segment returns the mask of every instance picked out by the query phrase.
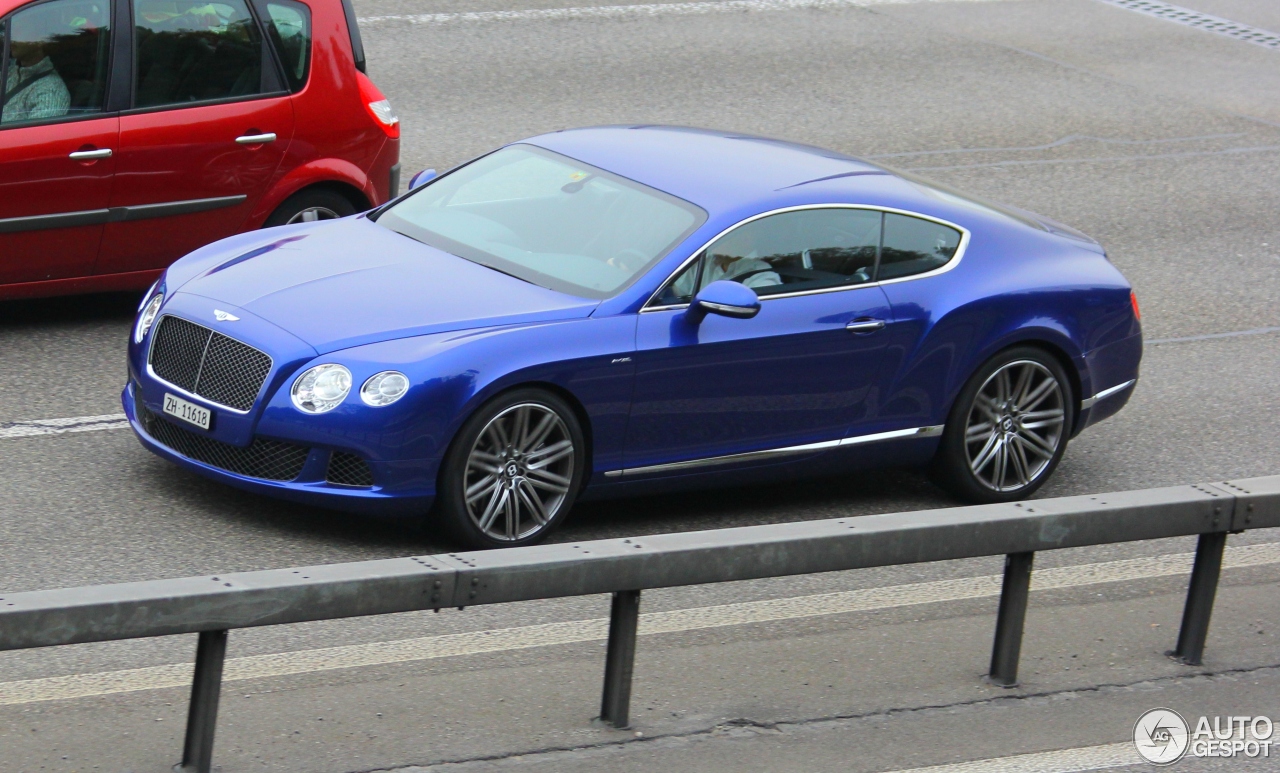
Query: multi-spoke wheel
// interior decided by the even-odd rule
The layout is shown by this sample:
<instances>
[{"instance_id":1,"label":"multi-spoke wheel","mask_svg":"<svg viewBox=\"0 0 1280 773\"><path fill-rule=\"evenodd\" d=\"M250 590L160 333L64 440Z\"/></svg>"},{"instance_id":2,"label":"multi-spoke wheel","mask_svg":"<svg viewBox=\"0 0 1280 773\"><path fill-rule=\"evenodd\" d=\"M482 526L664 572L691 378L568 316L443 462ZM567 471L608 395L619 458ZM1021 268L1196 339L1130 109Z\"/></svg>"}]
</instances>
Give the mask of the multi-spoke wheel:
<instances>
[{"instance_id":1,"label":"multi-spoke wheel","mask_svg":"<svg viewBox=\"0 0 1280 773\"><path fill-rule=\"evenodd\" d=\"M1075 413L1070 382L1057 360L1038 349L1020 347L998 355L980 369L962 391L951 413L934 466L936 480L966 500L981 502L1013 501L1029 495L1045 482L1064 453Z\"/></svg>"},{"instance_id":2,"label":"multi-spoke wheel","mask_svg":"<svg viewBox=\"0 0 1280 773\"><path fill-rule=\"evenodd\" d=\"M502 396L473 415L460 432L447 457L440 479L440 509L458 536L473 547L527 545L543 538L571 507L578 488L584 464L582 434L572 410L557 396L533 390L521 390Z\"/></svg>"}]
</instances>

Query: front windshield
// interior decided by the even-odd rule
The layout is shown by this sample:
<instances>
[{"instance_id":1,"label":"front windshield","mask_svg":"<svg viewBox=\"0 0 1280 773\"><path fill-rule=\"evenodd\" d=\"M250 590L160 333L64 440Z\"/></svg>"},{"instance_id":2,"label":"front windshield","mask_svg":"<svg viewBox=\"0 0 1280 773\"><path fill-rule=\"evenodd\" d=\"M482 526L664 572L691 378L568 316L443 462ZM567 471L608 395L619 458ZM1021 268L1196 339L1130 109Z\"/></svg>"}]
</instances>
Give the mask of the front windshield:
<instances>
[{"instance_id":1,"label":"front windshield","mask_svg":"<svg viewBox=\"0 0 1280 773\"><path fill-rule=\"evenodd\" d=\"M432 183L379 215L377 223L411 238L549 289L597 299L608 297L631 282L695 230L707 217L701 209L670 195L544 149L526 145L513 145L488 155Z\"/></svg>"}]
</instances>

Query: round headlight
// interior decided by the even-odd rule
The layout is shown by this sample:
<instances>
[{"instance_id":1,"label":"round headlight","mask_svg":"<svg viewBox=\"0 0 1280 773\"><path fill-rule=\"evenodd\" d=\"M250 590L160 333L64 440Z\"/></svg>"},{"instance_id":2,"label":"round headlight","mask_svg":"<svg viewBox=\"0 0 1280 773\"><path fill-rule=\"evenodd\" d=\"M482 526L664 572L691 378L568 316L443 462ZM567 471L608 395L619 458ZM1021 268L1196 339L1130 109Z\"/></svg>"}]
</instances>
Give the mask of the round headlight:
<instances>
[{"instance_id":1,"label":"round headlight","mask_svg":"<svg viewBox=\"0 0 1280 773\"><path fill-rule=\"evenodd\" d=\"M163 294L156 294L146 305L140 312L136 325L134 335L134 341L139 344L143 341L156 318L164 298Z\"/></svg>"},{"instance_id":2,"label":"round headlight","mask_svg":"<svg viewBox=\"0 0 1280 773\"><path fill-rule=\"evenodd\" d=\"M367 404L375 407L386 406L398 400L408 391L409 381L404 374L394 371L386 371L377 374L368 379L361 388L361 399Z\"/></svg>"},{"instance_id":3,"label":"round headlight","mask_svg":"<svg viewBox=\"0 0 1280 773\"><path fill-rule=\"evenodd\" d=\"M323 364L309 369L296 379L291 390L292 403L301 411L315 414L327 412L338 406L349 393L351 386L351 375L347 368L337 364Z\"/></svg>"}]
</instances>

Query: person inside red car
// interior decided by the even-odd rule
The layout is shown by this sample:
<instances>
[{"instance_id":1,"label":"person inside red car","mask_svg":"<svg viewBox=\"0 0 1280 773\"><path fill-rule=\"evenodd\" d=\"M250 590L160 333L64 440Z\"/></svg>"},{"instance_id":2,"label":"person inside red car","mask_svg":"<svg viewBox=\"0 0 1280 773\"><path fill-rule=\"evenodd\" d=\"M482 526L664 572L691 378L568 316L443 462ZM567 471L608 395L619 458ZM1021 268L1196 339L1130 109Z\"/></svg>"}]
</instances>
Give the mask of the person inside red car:
<instances>
[{"instance_id":1,"label":"person inside red car","mask_svg":"<svg viewBox=\"0 0 1280 773\"><path fill-rule=\"evenodd\" d=\"M3 111L0 115L0 124L64 116L69 110L71 97L68 88L44 50L46 42L60 35L75 34L71 29L57 29L57 20L47 13L28 13L15 19L11 42L11 56L4 88Z\"/></svg>"}]
</instances>

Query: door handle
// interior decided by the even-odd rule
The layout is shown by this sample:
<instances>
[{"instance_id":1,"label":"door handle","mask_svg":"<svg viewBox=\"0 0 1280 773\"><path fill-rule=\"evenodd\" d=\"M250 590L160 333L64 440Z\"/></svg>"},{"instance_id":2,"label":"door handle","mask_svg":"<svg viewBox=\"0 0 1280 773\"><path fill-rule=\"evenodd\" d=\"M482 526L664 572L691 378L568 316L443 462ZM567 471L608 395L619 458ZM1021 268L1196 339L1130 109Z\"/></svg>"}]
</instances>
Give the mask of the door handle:
<instances>
[{"instance_id":1,"label":"door handle","mask_svg":"<svg viewBox=\"0 0 1280 773\"><path fill-rule=\"evenodd\" d=\"M856 334L861 334L872 333L881 330L886 326L886 322L880 319L864 318L860 318L849 322L846 326L846 330Z\"/></svg>"},{"instance_id":2,"label":"door handle","mask_svg":"<svg viewBox=\"0 0 1280 773\"><path fill-rule=\"evenodd\" d=\"M259 134L245 135L236 138L235 142L244 145L254 145L274 142L277 138L277 134L268 132Z\"/></svg>"},{"instance_id":3,"label":"door handle","mask_svg":"<svg viewBox=\"0 0 1280 773\"><path fill-rule=\"evenodd\" d=\"M78 151L70 153L69 158L77 161L102 159L111 157L113 153L112 149L98 149Z\"/></svg>"}]
</instances>

